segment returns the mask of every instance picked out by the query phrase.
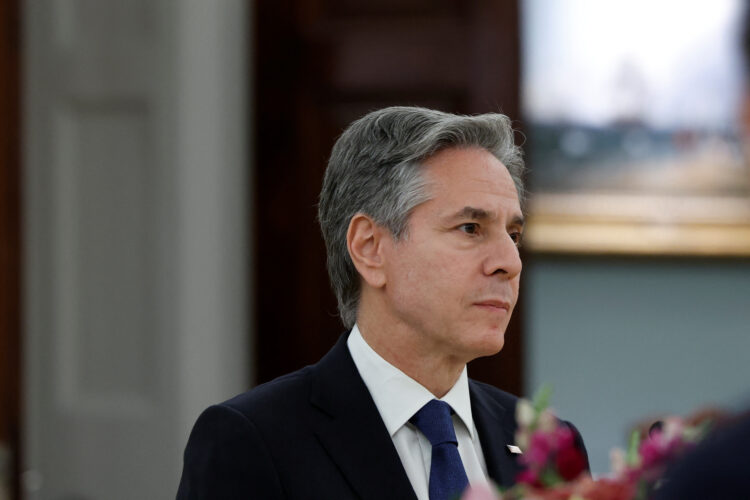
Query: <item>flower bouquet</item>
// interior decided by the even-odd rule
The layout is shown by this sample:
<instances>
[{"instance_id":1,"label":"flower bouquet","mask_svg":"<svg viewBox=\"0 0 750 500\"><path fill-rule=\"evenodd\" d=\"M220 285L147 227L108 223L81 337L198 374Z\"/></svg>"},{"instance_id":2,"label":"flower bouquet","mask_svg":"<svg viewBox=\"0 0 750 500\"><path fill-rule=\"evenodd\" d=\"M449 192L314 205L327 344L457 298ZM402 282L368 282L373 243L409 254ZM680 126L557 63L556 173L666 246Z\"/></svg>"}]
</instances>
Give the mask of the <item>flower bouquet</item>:
<instances>
[{"instance_id":1,"label":"flower bouquet","mask_svg":"<svg viewBox=\"0 0 750 500\"><path fill-rule=\"evenodd\" d=\"M669 418L653 425L648 432L633 431L627 451L615 449L611 454L612 470L607 476L595 479L586 472L586 460L575 443L575 433L570 425L557 419L549 409L550 388L546 387L539 391L533 401L519 400L516 411L518 429L515 437L517 446L524 452L520 459L525 468L516 479L517 484L511 488L501 492L484 487L475 487L468 489L461 500L647 500L653 491L658 488L668 465L698 443L709 430L714 413L705 413L688 420Z\"/></svg>"}]
</instances>

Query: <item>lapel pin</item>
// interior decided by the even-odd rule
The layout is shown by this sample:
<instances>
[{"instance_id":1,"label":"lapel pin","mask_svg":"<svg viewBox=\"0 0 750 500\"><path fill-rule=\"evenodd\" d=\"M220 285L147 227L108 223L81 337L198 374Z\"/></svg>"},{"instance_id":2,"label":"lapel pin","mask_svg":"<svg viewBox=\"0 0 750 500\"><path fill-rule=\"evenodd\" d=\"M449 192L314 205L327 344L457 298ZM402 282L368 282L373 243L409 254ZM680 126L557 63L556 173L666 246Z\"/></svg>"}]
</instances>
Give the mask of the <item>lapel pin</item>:
<instances>
[{"instance_id":1,"label":"lapel pin","mask_svg":"<svg viewBox=\"0 0 750 500\"><path fill-rule=\"evenodd\" d=\"M507 449L508 449L510 453L519 455L522 454L522 450L517 446L513 445L507 445Z\"/></svg>"}]
</instances>

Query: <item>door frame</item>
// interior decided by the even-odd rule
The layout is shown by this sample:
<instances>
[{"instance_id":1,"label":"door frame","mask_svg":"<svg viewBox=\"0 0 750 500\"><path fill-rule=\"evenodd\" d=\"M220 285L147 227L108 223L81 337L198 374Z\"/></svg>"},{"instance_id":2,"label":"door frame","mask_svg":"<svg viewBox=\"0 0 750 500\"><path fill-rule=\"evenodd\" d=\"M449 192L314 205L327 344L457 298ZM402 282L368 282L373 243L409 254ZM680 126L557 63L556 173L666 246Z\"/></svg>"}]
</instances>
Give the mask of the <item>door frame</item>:
<instances>
[{"instance_id":1,"label":"door frame","mask_svg":"<svg viewBox=\"0 0 750 500\"><path fill-rule=\"evenodd\" d=\"M10 498L19 499L20 430L21 360L21 320L22 316L21 277L22 261L21 238L21 122L20 113L21 94L20 83L21 37L20 0L7 0L0 3L0 74L4 76L0 80L0 442L6 443L10 452L10 463L6 471Z\"/></svg>"}]
</instances>

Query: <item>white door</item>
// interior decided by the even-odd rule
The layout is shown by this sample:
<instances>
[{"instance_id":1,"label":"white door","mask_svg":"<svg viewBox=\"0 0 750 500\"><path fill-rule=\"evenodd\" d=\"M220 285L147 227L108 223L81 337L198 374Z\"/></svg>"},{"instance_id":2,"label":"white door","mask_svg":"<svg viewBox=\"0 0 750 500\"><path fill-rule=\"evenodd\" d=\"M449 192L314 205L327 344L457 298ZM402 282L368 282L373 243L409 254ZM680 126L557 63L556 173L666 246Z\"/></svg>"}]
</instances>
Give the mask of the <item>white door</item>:
<instances>
[{"instance_id":1,"label":"white door","mask_svg":"<svg viewBox=\"0 0 750 500\"><path fill-rule=\"evenodd\" d=\"M29 0L24 4L26 259L25 413L24 486L29 499L95 499L174 498L181 468L181 455L190 427L202 407L248 388L249 378L246 216L247 198L246 127L246 8L241 0Z\"/></svg>"}]
</instances>

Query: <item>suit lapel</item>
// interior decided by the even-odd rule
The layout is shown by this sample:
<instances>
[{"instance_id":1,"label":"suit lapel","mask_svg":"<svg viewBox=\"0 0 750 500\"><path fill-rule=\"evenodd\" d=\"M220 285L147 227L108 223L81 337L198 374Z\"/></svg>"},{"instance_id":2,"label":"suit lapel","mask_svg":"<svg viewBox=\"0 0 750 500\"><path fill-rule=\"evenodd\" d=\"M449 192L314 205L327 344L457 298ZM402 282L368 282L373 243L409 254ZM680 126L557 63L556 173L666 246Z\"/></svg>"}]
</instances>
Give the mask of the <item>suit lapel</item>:
<instances>
[{"instance_id":1,"label":"suit lapel","mask_svg":"<svg viewBox=\"0 0 750 500\"><path fill-rule=\"evenodd\" d=\"M515 483L515 478L522 469L515 456L508 450L507 445L514 445L515 420L514 409L506 409L495 400L487 395L478 384L470 380L470 391L472 414L479 436L489 476L500 486L509 487Z\"/></svg>"},{"instance_id":2,"label":"suit lapel","mask_svg":"<svg viewBox=\"0 0 750 500\"><path fill-rule=\"evenodd\" d=\"M390 436L369 393L356 368L346 345L346 336L342 336L332 350L315 366L311 390L311 404L315 407L313 424L317 437L357 494L364 499L404 499L417 500Z\"/></svg>"}]
</instances>

